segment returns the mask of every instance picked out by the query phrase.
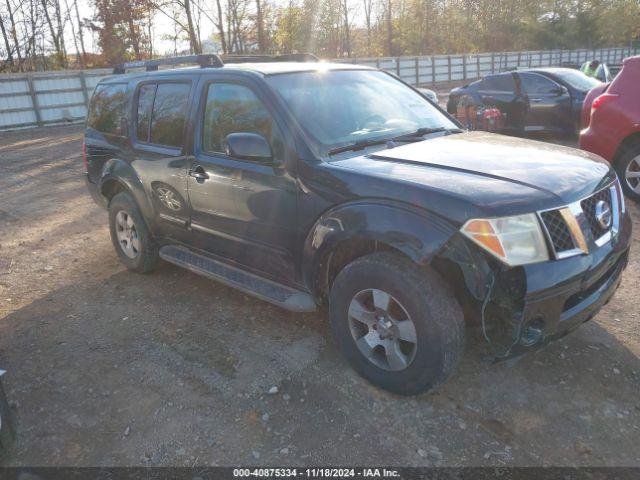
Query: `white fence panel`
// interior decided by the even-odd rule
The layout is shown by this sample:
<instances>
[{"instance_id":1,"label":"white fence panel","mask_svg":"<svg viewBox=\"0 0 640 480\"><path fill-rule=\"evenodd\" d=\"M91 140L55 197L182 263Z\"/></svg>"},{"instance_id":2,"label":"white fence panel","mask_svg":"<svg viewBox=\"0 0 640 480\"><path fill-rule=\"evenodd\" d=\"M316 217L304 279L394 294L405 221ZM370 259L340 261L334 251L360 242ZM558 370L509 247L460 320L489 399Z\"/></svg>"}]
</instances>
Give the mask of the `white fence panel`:
<instances>
[{"instance_id":1,"label":"white fence panel","mask_svg":"<svg viewBox=\"0 0 640 480\"><path fill-rule=\"evenodd\" d=\"M41 73L5 75L0 77L0 129L24 128L52 124L82 121L86 115L88 102L95 87L100 79L111 73L110 69L88 71L42 72Z\"/></svg>"},{"instance_id":2,"label":"white fence panel","mask_svg":"<svg viewBox=\"0 0 640 480\"><path fill-rule=\"evenodd\" d=\"M408 83L421 86L435 86L440 83L474 80L490 74L520 67L576 66L595 58L610 64L620 64L625 57L640 54L640 49L619 48L512 52L502 52L409 57L343 58L334 61L363 65L386 70L395 74ZM0 130L40 126L44 125L80 121L84 119L91 94L100 79L112 73L109 69L80 71L46 72L28 74L15 74L0 76Z\"/></svg>"},{"instance_id":3,"label":"white fence panel","mask_svg":"<svg viewBox=\"0 0 640 480\"><path fill-rule=\"evenodd\" d=\"M27 95L16 94L11 96L0 97L0 111L13 110L18 110L31 109L32 107L31 97Z\"/></svg>"}]
</instances>

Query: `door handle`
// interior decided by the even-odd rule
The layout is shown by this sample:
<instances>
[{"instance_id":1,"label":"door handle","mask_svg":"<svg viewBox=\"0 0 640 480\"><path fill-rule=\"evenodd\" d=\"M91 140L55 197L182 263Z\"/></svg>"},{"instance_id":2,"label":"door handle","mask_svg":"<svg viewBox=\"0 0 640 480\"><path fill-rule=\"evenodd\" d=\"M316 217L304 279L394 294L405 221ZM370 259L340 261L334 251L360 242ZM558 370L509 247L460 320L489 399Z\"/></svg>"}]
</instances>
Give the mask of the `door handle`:
<instances>
[{"instance_id":1,"label":"door handle","mask_svg":"<svg viewBox=\"0 0 640 480\"><path fill-rule=\"evenodd\" d=\"M529 100L533 103L539 103L543 100L539 98L533 98Z\"/></svg>"},{"instance_id":2,"label":"door handle","mask_svg":"<svg viewBox=\"0 0 640 480\"><path fill-rule=\"evenodd\" d=\"M210 177L209 176L205 171L203 167L199 165L195 165L188 171L188 175L194 178L199 181L203 181L208 179Z\"/></svg>"}]
</instances>

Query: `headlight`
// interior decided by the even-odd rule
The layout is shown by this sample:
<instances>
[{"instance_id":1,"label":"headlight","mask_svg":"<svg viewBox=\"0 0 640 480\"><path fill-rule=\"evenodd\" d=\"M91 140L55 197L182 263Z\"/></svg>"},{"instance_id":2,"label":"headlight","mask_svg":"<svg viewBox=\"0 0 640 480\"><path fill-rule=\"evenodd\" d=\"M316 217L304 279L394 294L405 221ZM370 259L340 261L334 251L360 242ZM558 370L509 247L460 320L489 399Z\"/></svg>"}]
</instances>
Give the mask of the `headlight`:
<instances>
[{"instance_id":1,"label":"headlight","mask_svg":"<svg viewBox=\"0 0 640 480\"><path fill-rule=\"evenodd\" d=\"M461 231L465 236L509 265L514 266L549 260L549 254L539 221L535 213L515 216L490 219L472 219L466 222Z\"/></svg>"}]
</instances>

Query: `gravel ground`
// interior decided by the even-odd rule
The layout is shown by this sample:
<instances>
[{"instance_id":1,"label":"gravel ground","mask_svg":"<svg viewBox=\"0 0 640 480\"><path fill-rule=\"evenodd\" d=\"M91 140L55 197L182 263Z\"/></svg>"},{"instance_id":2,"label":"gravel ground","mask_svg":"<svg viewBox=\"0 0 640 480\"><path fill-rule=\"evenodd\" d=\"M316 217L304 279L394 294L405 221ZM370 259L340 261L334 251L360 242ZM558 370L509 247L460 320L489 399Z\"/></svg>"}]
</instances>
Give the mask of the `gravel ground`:
<instances>
[{"instance_id":1,"label":"gravel ground","mask_svg":"<svg viewBox=\"0 0 640 480\"><path fill-rule=\"evenodd\" d=\"M332 340L326 319L320 314L294 315L168 264L148 276L129 273L119 263L109 241L106 212L95 205L84 188L80 155L81 128L72 126L0 134L0 366L9 370L3 381L17 420L17 441L3 457L3 465L106 465L368 464L401 465L640 465L640 336L638 326L637 287L640 277L639 236L637 228L630 263L618 293L596 318L571 335L532 355L495 365L485 361L484 350L472 342L456 375L435 393L401 399L363 382L345 363ZM636 225L640 220L640 208L629 204Z\"/></svg>"}]
</instances>

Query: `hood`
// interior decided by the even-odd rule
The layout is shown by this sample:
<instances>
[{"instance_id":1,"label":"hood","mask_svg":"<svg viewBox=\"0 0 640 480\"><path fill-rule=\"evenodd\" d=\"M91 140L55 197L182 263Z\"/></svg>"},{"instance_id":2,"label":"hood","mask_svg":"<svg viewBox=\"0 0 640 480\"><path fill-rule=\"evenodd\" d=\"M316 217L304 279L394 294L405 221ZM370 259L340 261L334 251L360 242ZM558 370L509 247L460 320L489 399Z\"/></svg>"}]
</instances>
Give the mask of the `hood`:
<instances>
[{"instance_id":1,"label":"hood","mask_svg":"<svg viewBox=\"0 0 640 480\"><path fill-rule=\"evenodd\" d=\"M376 152L369 155L331 162L336 166L360 171L379 179L390 178L411 184L418 184L467 204L475 206L476 215L479 211L486 215L507 215L559 207L586 197L614 179L615 175L607 162L592 154L579 150L547 143L482 132L469 132L430 139Z\"/></svg>"}]
</instances>

